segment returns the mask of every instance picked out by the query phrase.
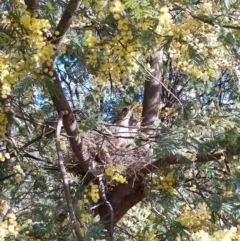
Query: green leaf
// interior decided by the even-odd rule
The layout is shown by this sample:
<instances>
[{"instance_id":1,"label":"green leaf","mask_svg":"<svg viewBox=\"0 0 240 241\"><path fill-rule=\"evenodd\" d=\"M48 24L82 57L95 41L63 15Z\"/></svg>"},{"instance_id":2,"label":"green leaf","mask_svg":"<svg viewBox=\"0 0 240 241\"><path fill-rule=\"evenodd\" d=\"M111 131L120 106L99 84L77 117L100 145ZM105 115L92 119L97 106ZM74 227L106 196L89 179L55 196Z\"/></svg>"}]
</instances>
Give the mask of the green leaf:
<instances>
[{"instance_id":1,"label":"green leaf","mask_svg":"<svg viewBox=\"0 0 240 241\"><path fill-rule=\"evenodd\" d=\"M55 2L51 0L47 1L47 3L45 5L46 8L50 11L56 13L58 13L58 7L57 7Z\"/></svg>"}]
</instances>

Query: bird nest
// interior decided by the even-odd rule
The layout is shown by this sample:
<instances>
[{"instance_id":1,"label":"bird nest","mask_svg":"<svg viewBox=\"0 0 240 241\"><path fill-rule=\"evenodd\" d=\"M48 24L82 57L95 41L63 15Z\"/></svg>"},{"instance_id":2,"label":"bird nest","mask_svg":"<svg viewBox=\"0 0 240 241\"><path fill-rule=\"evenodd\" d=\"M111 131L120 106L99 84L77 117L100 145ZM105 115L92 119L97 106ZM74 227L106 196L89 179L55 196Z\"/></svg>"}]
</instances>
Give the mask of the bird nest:
<instances>
[{"instance_id":1,"label":"bird nest","mask_svg":"<svg viewBox=\"0 0 240 241\"><path fill-rule=\"evenodd\" d=\"M82 135L82 150L84 158L88 162L90 169L97 170L104 170L108 167L118 165L122 165L126 167L126 174L130 175L140 170L152 161L152 150L150 144L146 141L141 140L140 136L140 132L133 128L131 132L128 127L124 133L124 127L122 127L121 132L105 133L101 131L91 131ZM72 152L68 151L65 155L66 165L68 170L77 174L81 174L81 167L79 164L79 162Z\"/></svg>"}]
</instances>

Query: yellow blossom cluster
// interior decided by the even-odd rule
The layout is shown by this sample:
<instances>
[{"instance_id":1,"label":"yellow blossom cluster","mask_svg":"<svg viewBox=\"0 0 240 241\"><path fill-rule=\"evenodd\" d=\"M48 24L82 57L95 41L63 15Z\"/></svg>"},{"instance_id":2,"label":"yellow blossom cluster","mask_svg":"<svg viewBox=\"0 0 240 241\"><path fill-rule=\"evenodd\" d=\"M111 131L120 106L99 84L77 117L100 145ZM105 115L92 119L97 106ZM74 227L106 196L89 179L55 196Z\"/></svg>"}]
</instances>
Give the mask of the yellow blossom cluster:
<instances>
[{"instance_id":1,"label":"yellow blossom cluster","mask_svg":"<svg viewBox=\"0 0 240 241\"><path fill-rule=\"evenodd\" d=\"M218 12L220 9L220 5L214 2L209 1L205 0L203 0L199 5L199 13L200 13L204 14L208 16L210 14L212 14Z\"/></svg>"},{"instance_id":2,"label":"yellow blossom cluster","mask_svg":"<svg viewBox=\"0 0 240 241\"><path fill-rule=\"evenodd\" d=\"M203 230L200 230L192 235L193 239L197 241L235 241L240 241L240 236L239 227L232 227L229 229L219 230L215 231L211 234Z\"/></svg>"},{"instance_id":3,"label":"yellow blossom cluster","mask_svg":"<svg viewBox=\"0 0 240 241\"><path fill-rule=\"evenodd\" d=\"M99 192L99 188L97 184L94 184L92 181L90 184L90 188L86 189L85 192L84 201L87 202L88 202L87 196L88 197L90 197L93 202L96 203L97 203L100 198Z\"/></svg>"},{"instance_id":4,"label":"yellow blossom cluster","mask_svg":"<svg viewBox=\"0 0 240 241\"><path fill-rule=\"evenodd\" d=\"M20 13L18 9L21 9L21 14L18 19L13 19L6 11L2 16L1 22L5 25L7 30L14 33L13 40L13 45L9 54L5 53L0 56L0 73L1 95L2 98L6 98L11 92L11 86L16 83L19 77L27 79L31 76L33 80L35 75L40 73L43 64L47 64L49 67L52 63L52 57L54 53L52 44L47 42L45 36L44 38L44 33L51 27L48 20L42 19L30 14L26 9L26 6L20 1L15 1L12 10L14 14Z\"/></svg>"},{"instance_id":5,"label":"yellow blossom cluster","mask_svg":"<svg viewBox=\"0 0 240 241\"><path fill-rule=\"evenodd\" d=\"M126 169L126 167L122 165L117 165L115 166L111 166L105 169L105 172L107 176L111 178L111 180L113 180L117 182L118 183L127 183L127 179L123 175L119 174Z\"/></svg>"},{"instance_id":6,"label":"yellow blossom cluster","mask_svg":"<svg viewBox=\"0 0 240 241\"><path fill-rule=\"evenodd\" d=\"M171 47L169 51L171 57L173 61L173 65L178 69L183 71L184 72L194 76L197 78L202 78L200 79L207 80L211 75L209 74L215 74L211 72L208 73L206 69L202 66L199 66L195 64L191 63L191 60L189 54L189 47L190 43L181 43L177 41L172 41L171 43ZM194 46L194 48L193 49L200 53L200 50L202 53L205 49L201 48L202 44L201 42L201 44Z\"/></svg>"},{"instance_id":7,"label":"yellow blossom cluster","mask_svg":"<svg viewBox=\"0 0 240 241\"><path fill-rule=\"evenodd\" d=\"M5 153L5 154L0 153L0 161L3 162L7 159L10 159L10 154L9 153Z\"/></svg>"},{"instance_id":8,"label":"yellow blossom cluster","mask_svg":"<svg viewBox=\"0 0 240 241\"><path fill-rule=\"evenodd\" d=\"M194 154L187 152L183 153L182 152L182 156L183 156L192 161L193 162L197 160L196 154L195 156Z\"/></svg>"},{"instance_id":9,"label":"yellow blossom cluster","mask_svg":"<svg viewBox=\"0 0 240 241\"><path fill-rule=\"evenodd\" d=\"M223 57L216 57L216 63L223 68L230 69L228 68L232 67L231 62L227 61L228 60L221 58Z\"/></svg>"},{"instance_id":10,"label":"yellow blossom cluster","mask_svg":"<svg viewBox=\"0 0 240 241\"><path fill-rule=\"evenodd\" d=\"M22 175L18 173L15 175L15 179L18 183L19 182L22 180Z\"/></svg>"},{"instance_id":11,"label":"yellow blossom cluster","mask_svg":"<svg viewBox=\"0 0 240 241\"><path fill-rule=\"evenodd\" d=\"M10 214L7 214L7 220L4 220L6 221L0 223L0 241L5 241L7 236L14 236L14 237L18 236L19 232L24 229L24 228L32 223L32 220L30 219L27 220L21 225L18 224L16 215L12 213L8 213Z\"/></svg>"},{"instance_id":12,"label":"yellow blossom cluster","mask_svg":"<svg viewBox=\"0 0 240 241\"><path fill-rule=\"evenodd\" d=\"M125 8L125 5L119 0L114 0L112 3L112 5L109 9L111 13L116 13L114 14L122 12Z\"/></svg>"},{"instance_id":13,"label":"yellow blossom cluster","mask_svg":"<svg viewBox=\"0 0 240 241\"><path fill-rule=\"evenodd\" d=\"M66 53L67 47L70 43L70 41L65 35L64 38L63 38L61 46L59 51L58 54L60 56Z\"/></svg>"},{"instance_id":14,"label":"yellow blossom cluster","mask_svg":"<svg viewBox=\"0 0 240 241\"><path fill-rule=\"evenodd\" d=\"M14 171L18 173L15 175L15 179L18 183L19 182L22 180L22 175L23 171L20 165L15 165L13 168Z\"/></svg>"},{"instance_id":15,"label":"yellow blossom cluster","mask_svg":"<svg viewBox=\"0 0 240 241\"><path fill-rule=\"evenodd\" d=\"M174 185L174 179L173 172L168 173L166 176L158 176L157 174L153 174L152 177L152 184L158 189L167 191L169 194L173 194L174 192L173 183Z\"/></svg>"},{"instance_id":16,"label":"yellow blossom cluster","mask_svg":"<svg viewBox=\"0 0 240 241\"><path fill-rule=\"evenodd\" d=\"M126 228L130 234L138 240L142 240L155 241L159 240L156 234L156 230L154 229L148 229L148 228L152 223L156 217L151 211L150 206L151 205L145 206L146 205L137 204L137 205L130 209L126 215L121 221L120 220L122 226L126 227Z\"/></svg>"},{"instance_id":17,"label":"yellow blossom cluster","mask_svg":"<svg viewBox=\"0 0 240 241\"><path fill-rule=\"evenodd\" d=\"M117 27L115 35L104 36L101 40L94 31L89 30L85 32L85 42L87 46L86 57L87 64L92 68L97 71L96 78L92 78L91 85L100 86L105 86L110 87L109 76L117 88L123 91L124 90L123 86L127 83L133 86L137 86L139 89L140 85L135 81L134 75L139 69L139 65L135 62L134 58L138 59L140 56L138 49L141 46L138 40L132 41L134 36L133 29L136 28L136 23L134 19L129 19L123 16L120 16L117 12L116 22ZM118 81L122 78L122 82Z\"/></svg>"},{"instance_id":18,"label":"yellow blossom cluster","mask_svg":"<svg viewBox=\"0 0 240 241\"><path fill-rule=\"evenodd\" d=\"M67 147L66 146L65 138L62 136L60 136L60 146L63 151L66 150Z\"/></svg>"},{"instance_id":19,"label":"yellow blossom cluster","mask_svg":"<svg viewBox=\"0 0 240 241\"><path fill-rule=\"evenodd\" d=\"M83 213L80 215L80 219L81 223L87 223L90 219L91 221L91 215L87 213Z\"/></svg>"},{"instance_id":20,"label":"yellow blossom cluster","mask_svg":"<svg viewBox=\"0 0 240 241\"><path fill-rule=\"evenodd\" d=\"M174 33L173 38L170 45L169 54L172 59L173 66L179 70L196 77L207 81L210 77L217 77L219 74L218 68L221 67L229 69L233 67L233 59L224 48L219 48L217 39L216 38L219 30L208 24L193 18L189 15L185 15L181 22L171 25L171 32ZM199 5L210 11L212 4L208 2ZM224 59L219 56L228 56L228 60ZM211 11L216 12L219 8L217 7ZM213 4L215 6L217 4Z\"/></svg>"},{"instance_id":21,"label":"yellow blossom cluster","mask_svg":"<svg viewBox=\"0 0 240 241\"><path fill-rule=\"evenodd\" d=\"M152 31L161 32L161 34L165 35L170 32L173 22L168 7L162 7L159 11L159 15L158 19L159 25L156 29L153 29L156 25L154 20L156 16L137 19L135 18L129 18L125 15L120 13L125 10L125 4L118 0L114 0L109 8L116 22L116 31L114 35L105 36L101 38L97 35L95 31L87 30L84 35L87 48L86 56L88 65L94 68L97 72L96 78L92 78L91 85L110 87L109 75L116 87L122 91L124 91L123 85L127 83L127 84L136 88L142 88L142 84L135 77L136 73L141 69L138 63L142 56L141 52L139 51L142 47L141 36L137 36L143 31ZM158 36L157 41L162 44L162 38ZM151 51L147 53L151 55Z\"/></svg>"},{"instance_id":22,"label":"yellow blossom cluster","mask_svg":"<svg viewBox=\"0 0 240 241\"><path fill-rule=\"evenodd\" d=\"M23 171L20 165L15 165L13 168L13 170L19 173L23 173Z\"/></svg>"},{"instance_id":23,"label":"yellow blossom cluster","mask_svg":"<svg viewBox=\"0 0 240 241\"><path fill-rule=\"evenodd\" d=\"M165 35L172 36L173 34L173 32L171 30L173 26L173 22L171 14L169 12L169 8L166 6L165 6L160 9L160 13L158 17L157 16L158 22L158 24L154 30L154 32L155 32L161 36ZM158 39L161 41L161 38Z\"/></svg>"},{"instance_id":24,"label":"yellow blossom cluster","mask_svg":"<svg viewBox=\"0 0 240 241\"><path fill-rule=\"evenodd\" d=\"M2 140L6 139L5 132L6 134L6 128L8 121L7 117L4 113L0 113L0 140ZM1 109L1 105L0 107Z\"/></svg>"},{"instance_id":25,"label":"yellow blossom cluster","mask_svg":"<svg viewBox=\"0 0 240 241\"><path fill-rule=\"evenodd\" d=\"M165 111L160 111L160 113L159 113L161 118L164 119L168 118L169 117L177 117L178 115L176 108L173 108L167 107L163 110Z\"/></svg>"},{"instance_id":26,"label":"yellow blossom cluster","mask_svg":"<svg viewBox=\"0 0 240 241\"><path fill-rule=\"evenodd\" d=\"M209 223L210 223L209 220L211 217L211 211L209 210L207 210L207 206L206 203L199 203L196 207L192 208L188 206L185 206L184 205L182 214L177 218L177 221L181 223L183 225L188 228L190 232L197 232L201 230L207 231L210 228Z\"/></svg>"},{"instance_id":27,"label":"yellow blossom cluster","mask_svg":"<svg viewBox=\"0 0 240 241\"><path fill-rule=\"evenodd\" d=\"M94 36L92 31L88 30L87 30L84 35L85 40L89 49L91 49L91 47L94 51L94 47L97 47L95 46L99 43L99 39L95 36Z\"/></svg>"},{"instance_id":28,"label":"yellow blossom cluster","mask_svg":"<svg viewBox=\"0 0 240 241\"><path fill-rule=\"evenodd\" d=\"M80 231L83 236L85 236L88 230L88 225L92 223L98 222L99 221L99 217L98 215L94 217L95 216L88 212L86 212L84 205L86 202L86 196L85 196L84 200L78 200L77 206L80 212L80 219L81 227Z\"/></svg>"},{"instance_id":29,"label":"yellow blossom cluster","mask_svg":"<svg viewBox=\"0 0 240 241\"><path fill-rule=\"evenodd\" d=\"M132 116L135 120L136 117L136 119L139 118L139 117L142 113L142 109L143 107L141 106L143 105L138 102L135 102L133 103L134 107L134 111Z\"/></svg>"}]
</instances>

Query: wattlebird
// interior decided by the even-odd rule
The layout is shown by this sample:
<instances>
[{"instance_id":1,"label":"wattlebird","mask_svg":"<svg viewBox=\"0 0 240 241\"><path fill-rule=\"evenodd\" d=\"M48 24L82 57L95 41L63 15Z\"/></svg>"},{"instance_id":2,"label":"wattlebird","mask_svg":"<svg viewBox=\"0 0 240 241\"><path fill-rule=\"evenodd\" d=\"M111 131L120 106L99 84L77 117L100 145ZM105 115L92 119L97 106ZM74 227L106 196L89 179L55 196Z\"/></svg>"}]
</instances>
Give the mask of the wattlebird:
<instances>
[{"instance_id":1,"label":"wattlebird","mask_svg":"<svg viewBox=\"0 0 240 241\"><path fill-rule=\"evenodd\" d=\"M114 134L116 134L122 136L128 136L128 132L129 120L132 114L134 107L134 105L130 105L130 106L123 108L119 116L114 123Z\"/></svg>"},{"instance_id":2,"label":"wattlebird","mask_svg":"<svg viewBox=\"0 0 240 241\"><path fill-rule=\"evenodd\" d=\"M111 128L112 132L112 134L116 136L117 137L112 138L111 141L114 146L119 147L128 142L127 138L124 138L129 136L129 128L128 130L129 124L129 120L132 114L134 107L134 105L131 105L124 108L123 108L118 117L114 122L114 126Z\"/></svg>"},{"instance_id":3,"label":"wattlebird","mask_svg":"<svg viewBox=\"0 0 240 241\"><path fill-rule=\"evenodd\" d=\"M118 117L114 122L114 124L126 126L130 125L129 124L129 120L132 114L134 107L134 105L129 105L131 106L124 107L120 113Z\"/></svg>"}]
</instances>

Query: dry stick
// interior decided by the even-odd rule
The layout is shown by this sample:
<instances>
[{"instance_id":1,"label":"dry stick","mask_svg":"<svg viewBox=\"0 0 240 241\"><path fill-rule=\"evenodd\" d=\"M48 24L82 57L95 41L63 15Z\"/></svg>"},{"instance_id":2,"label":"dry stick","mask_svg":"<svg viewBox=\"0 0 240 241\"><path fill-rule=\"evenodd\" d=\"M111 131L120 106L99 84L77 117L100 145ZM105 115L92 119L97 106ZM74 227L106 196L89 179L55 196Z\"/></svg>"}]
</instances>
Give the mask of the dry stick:
<instances>
[{"instance_id":1,"label":"dry stick","mask_svg":"<svg viewBox=\"0 0 240 241\"><path fill-rule=\"evenodd\" d=\"M84 241L84 240L80 232L80 228L77 221L73 206L71 198L69 184L68 180L65 165L64 167L63 156L62 151L60 145L60 136L61 128L63 121L63 116L68 114L68 111L64 110L66 111L60 111L59 116L58 123L57 121L56 136L56 146L58 158L58 163L61 171L63 183L63 186L67 202L68 210L69 212L72 225L73 228L78 241Z\"/></svg>"},{"instance_id":2,"label":"dry stick","mask_svg":"<svg viewBox=\"0 0 240 241\"><path fill-rule=\"evenodd\" d=\"M100 176L99 179L99 190L104 203L108 206L110 213L110 240L113 241L114 241L113 232L114 234L114 211L112 206L109 201L108 201L106 196L104 184L102 180L102 176Z\"/></svg>"}]
</instances>

